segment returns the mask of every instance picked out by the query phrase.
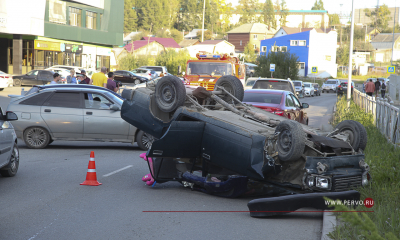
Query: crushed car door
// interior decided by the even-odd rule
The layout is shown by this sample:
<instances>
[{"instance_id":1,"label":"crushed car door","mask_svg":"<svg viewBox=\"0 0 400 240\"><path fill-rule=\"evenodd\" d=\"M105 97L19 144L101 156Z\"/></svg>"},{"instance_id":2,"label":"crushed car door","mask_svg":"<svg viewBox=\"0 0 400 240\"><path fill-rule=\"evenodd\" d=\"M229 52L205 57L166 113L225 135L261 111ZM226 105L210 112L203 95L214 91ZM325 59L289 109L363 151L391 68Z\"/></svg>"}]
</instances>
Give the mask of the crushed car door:
<instances>
[{"instance_id":1,"label":"crushed car door","mask_svg":"<svg viewBox=\"0 0 400 240\"><path fill-rule=\"evenodd\" d=\"M153 143L148 153L148 157L163 157L186 158L193 158L200 157L201 151L201 145L205 123L200 121L173 121L168 129L164 135L158 140Z\"/></svg>"}]
</instances>

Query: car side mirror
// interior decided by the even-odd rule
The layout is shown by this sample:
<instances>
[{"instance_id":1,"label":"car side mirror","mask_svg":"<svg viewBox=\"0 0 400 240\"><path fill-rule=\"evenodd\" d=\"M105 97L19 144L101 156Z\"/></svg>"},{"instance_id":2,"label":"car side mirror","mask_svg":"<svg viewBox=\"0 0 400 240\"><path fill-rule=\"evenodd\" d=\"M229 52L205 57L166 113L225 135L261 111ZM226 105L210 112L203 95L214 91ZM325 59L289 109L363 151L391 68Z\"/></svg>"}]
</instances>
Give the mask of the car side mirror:
<instances>
[{"instance_id":1,"label":"car side mirror","mask_svg":"<svg viewBox=\"0 0 400 240\"><path fill-rule=\"evenodd\" d=\"M110 107L110 110L119 111L120 109L118 105L114 104L113 103Z\"/></svg>"},{"instance_id":2,"label":"car side mirror","mask_svg":"<svg viewBox=\"0 0 400 240\"><path fill-rule=\"evenodd\" d=\"M309 108L309 104L307 103L302 103L302 108Z\"/></svg>"},{"instance_id":3,"label":"car side mirror","mask_svg":"<svg viewBox=\"0 0 400 240\"><path fill-rule=\"evenodd\" d=\"M6 121L13 121L18 120L18 119L17 115L13 112L10 112L10 111L6 113Z\"/></svg>"}]
</instances>

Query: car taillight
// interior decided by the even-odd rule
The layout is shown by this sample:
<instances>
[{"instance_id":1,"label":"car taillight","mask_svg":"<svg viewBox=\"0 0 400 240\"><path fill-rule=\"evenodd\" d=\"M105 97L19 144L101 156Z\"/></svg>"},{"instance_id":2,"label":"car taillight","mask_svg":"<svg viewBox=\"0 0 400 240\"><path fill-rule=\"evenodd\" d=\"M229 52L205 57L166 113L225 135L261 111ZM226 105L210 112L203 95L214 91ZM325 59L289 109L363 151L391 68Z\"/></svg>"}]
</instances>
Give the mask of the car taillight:
<instances>
[{"instance_id":1,"label":"car taillight","mask_svg":"<svg viewBox=\"0 0 400 240\"><path fill-rule=\"evenodd\" d=\"M353 86L350 87L353 88Z\"/></svg>"},{"instance_id":2,"label":"car taillight","mask_svg":"<svg viewBox=\"0 0 400 240\"><path fill-rule=\"evenodd\" d=\"M341 86L342 85L337 86L340 88Z\"/></svg>"},{"instance_id":3,"label":"car taillight","mask_svg":"<svg viewBox=\"0 0 400 240\"><path fill-rule=\"evenodd\" d=\"M282 116L284 115L284 111L274 111L273 113L277 115Z\"/></svg>"}]
</instances>

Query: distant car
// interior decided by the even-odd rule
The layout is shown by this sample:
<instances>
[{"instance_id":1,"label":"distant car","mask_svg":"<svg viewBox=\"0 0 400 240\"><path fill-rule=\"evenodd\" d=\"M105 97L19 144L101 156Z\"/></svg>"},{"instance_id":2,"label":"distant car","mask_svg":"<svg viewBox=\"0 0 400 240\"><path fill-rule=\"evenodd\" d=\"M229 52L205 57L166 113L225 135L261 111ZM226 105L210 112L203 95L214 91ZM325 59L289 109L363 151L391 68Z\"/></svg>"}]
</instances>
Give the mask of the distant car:
<instances>
[{"instance_id":1,"label":"distant car","mask_svg":"<svg viewBox=\"0 0 400 240\"><path fill-rule=\"evenodd\" d=\"M313 97L315 96L313 83L309 82L305 82L303 83L304 89L304 96L308 96Z\"/></svg>"},{"instance_id":2,"label":"distant car","mask_svg":"<svg viewBox=\"0 0 400 240\"><path fill-rule=\"evenodd\" d=\"M152 136L140 130L124 121L120 116L120 110L124 99L119 95L105 88L91 85L79 84L60 84L58 85L34 86L25 96L12 100L8 106L7 110L15 112L20 119L14 123L15 132L18 138L22 138L25 142L27 147L35 149L44 148L49 144L56 140L73 140L121 142L132 143L137 142L140 148L147 150L154 140Z\"/></svg>"},{"instance_id":3,"label":"distant car","mask_svg":"<svg viewBox=\"0 0 400 240\"><path fill-rule=\"evenodd\" d=\"M134 69L129 72L131 72L137 75L145 77L149 79L151 79L152 78L151 71L152 70L148 69L136 68L138 69Z\"/></svg>"},{"instance_id":4,"label":"distant car","mask_svg":"<svg viewBox=\"0 0 400 240\"><path fill-rule=\"evenodd\" d=\"M306 103L301 104L297 97L290 91L276 90L254 89L250 90L245 90L244 95L243 102L254 106L264 110L286 118L291 119L304 124L308 125L308 118L307 113L303 110L310 106Z\"/></svg>"},{"instance_id":5,"label":"distant car","mask_svg":"<svg viewBox=\"0 0 400 240\"><path fill-rule=\"evenodd\" d=\"M19 164L19 152L17 144L17 137L14 130L13 125L8 121L14 121L19 119L16 114L12 112L8 112L7 111L5 115L0 107L0 124L1 128L0 135L0 174L4 177L11 177L15 176L18 170Z\"/></svg>"},{"instance_id":6,"label":"distant car","mask_svg":"<svg viewBox=\"0 0 400 240\"><path fill-rule=\"evenodd\" d=\"M318 83L315 83L313 84L315 96L320 96L321 94L321 89Z\"/></svg>"},{"instance_id":7,"label":"distant car","mask_svg":"<svg viewBox=\"0 0 400 240\"><path fill-rule=\"evenodd\" d=\"M296 91L298 97L304 97L303 81L298 80L294 80L292 81Z\"/></svg>"},{"instance_id":8,"label":"distant car","mask_svg":"<svg viewBox=\"0 0 400 240\"><path fill-rule=\"evenodd\" d=\"M159 77L162 72L165 76L168 73L167 68L164 66L142 66L139 68L144 69L154 70L158 75Z\"/></svg>"},{"instance_id":9,"label":"distant car","mask_svg":"<svg viewBox=\"0 0 400 240\"><path fill-rule=\"evenodd\" d=\"M114 72L114 80L119 81L126 84L139 84L148 81L148 78L141 76L135 74L129 71L123 70L119 70Z\"/></svg>"},{"instance_id":10,"label":"distant car","mask_svg":"<svg viewBox=\"0 0 400 240\"><path fill-rule=\"evenodd\" d=\"M13 85L13 80L12 76L8 74L1 71L0 72L0 91L2 91L5 89L3 88L12 87Z\"/></svg>"},{"instance_id":11,"label":"distant car","mask_svg":"<svg viewBox=\"0 0 400 240\"><path fill-rule=\"evenodd\" d=\"M252 89L252 88L254 84L258 78L248 78L245 83L244 87L245 91L247 89Z\"/></svg>"},{"instance_id":12,"label":"distant car","mask_svg":"<svg viewBox=\"0 0 400 240\"><path fill-rule=\"evenodd\" d=\"M62 65L55 65L49 68L61 68L69 70L73 70L72 69L76 72L74 73L80 73L82 69L85 69L83 68L74 66Z\"/></svg>"},{"instance_id":13,"label":"distant car","mask_svg":"<svg viewBox=\"0 0 400 240\"><path fill-rule=\"evenodd\" d=\"M253 68L256 66L252 66L246 65L246 76L253 77L255 73L255 69Z\"/></svg>"},{"instance_id":14,"label":"distant car","mask_svg":"<svg viewBox=\"0 0 400 240\"><path fill-rule=\"evenodd\" d=\"M337 90L337 94L341 96L344 94L347 94L348 84L347 80L343 81L340 82L342 83L338 86ZM351 87L351 95L353 92L354 86L354 82L352 82Z\"/></svg>"},{"instance_id":15,"label":"distant car","mask_svg":"<svg viewBox=\"0 0 400 240\"><path fill-rule=\"evenodd\" d=\"M53 80L53 76L55 72L47 70L33 70L23 75L13 76L13 85L17 87L24 85L32 85L30 86L37 85L48 84Z\"/></svg>"},{"instance_id":16,"label":"distant car","mask_svg":"<svg viewBox=\"0 0 400 240\"><path fill-rule=\"evenodd\" d=\"M266 78L258 78L254 84L252 89L269 89L282 90L289 91L296 95L297 95L295 88L291 80L284 79Z\"/></svg>"},{"instance_id":17,"label":"distant car","mask_svg":"<svg viewBox=\"0 0 400 240\"><path fill-rule=\"evenodd\" d=\"M337 88L340 85L340 81L337 79L329 79L324 83L323 84L321 88L322 88L322 93L327 92L327 93L332 92L336 92Z\"/></svg>"},{"instance_id":18,"label":"distant car","mask_svg":"<svg viewBox=\"0 0 400 240\"><path fill-rule=\"evenodd\" d=\"M45 69L46 70L52 71L56 73L59 73L62 79L61 80L63 84L66 84L67 82L66 78L70 75L70 70L62 68L52 68L54 67Z\"/></svg>"},{"instance_id":19,"label":"distant car","mask_svg":"<svg viewBox=\"0 0 400 240\"><path fill-rule=\"evenodd\" d=\"M156 71L152 70L150 71L151 77L151 79L154 79L159 77L160 76ZM169 73L165 74L168 75L168 74Z\"/></svg>"}]
</instances>

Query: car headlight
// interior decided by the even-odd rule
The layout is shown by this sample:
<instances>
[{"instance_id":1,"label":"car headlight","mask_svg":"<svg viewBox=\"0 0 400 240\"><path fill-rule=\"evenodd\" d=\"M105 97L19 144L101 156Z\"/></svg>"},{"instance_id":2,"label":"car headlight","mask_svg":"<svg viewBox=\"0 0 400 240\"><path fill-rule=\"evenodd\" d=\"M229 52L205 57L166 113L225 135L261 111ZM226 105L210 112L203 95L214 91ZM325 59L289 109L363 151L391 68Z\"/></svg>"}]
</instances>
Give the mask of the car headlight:
<instances>
[{"instance_id":1,"label":"car headlight","mask_svg":"<svg viewBox=\"0 0 400 240\"><path fill-rule=\"evenodd\" d=\"M310 188L313 187L314 187L314 179L315 181L314 177L310 176L307 178L307 184Z\"/></svg>"},{"instance_id":2,"label":"car headlight","mask_svg":"<svg viewBox=\"0 0 400 240\"><path fill-rule=\"evenodd\" d=\"M362 186L366 186L369 182L370 177L369 173L366 173L362 175Z\"/></svg>"},{"instance_id":3,"label":"car headlight","mask_svg":"<svg viewBox=\"0 0 400 240\"><path fill-rule=\"evenodd\" d=\"M316 177L316 187L325 189L329 189L329 179L324 177Z\"/></svg>"}]
</instances>

